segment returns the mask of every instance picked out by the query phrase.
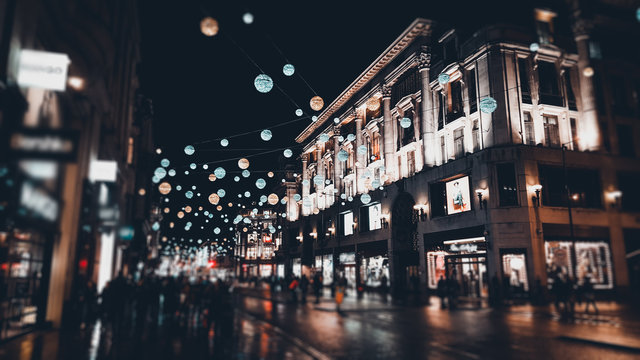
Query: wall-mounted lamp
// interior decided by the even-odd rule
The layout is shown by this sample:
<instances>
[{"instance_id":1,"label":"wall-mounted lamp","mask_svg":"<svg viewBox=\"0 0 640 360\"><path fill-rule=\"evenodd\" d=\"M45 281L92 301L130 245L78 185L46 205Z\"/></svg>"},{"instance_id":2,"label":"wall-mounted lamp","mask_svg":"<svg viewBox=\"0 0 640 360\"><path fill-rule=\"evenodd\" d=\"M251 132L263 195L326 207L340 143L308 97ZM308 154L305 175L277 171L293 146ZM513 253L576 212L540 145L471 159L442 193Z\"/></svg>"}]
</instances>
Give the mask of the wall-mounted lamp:
<instances>
[{"instance_id":1,"label":"wall-mounted lamp","mask_svg":"<svg viewBox=\"0 0 640 360\"><path fill-rule=\"evenodd\" d=\"M622 191L618 190L612 190L614 191L609 191L607 194L607 198L609 199L611 207L614 208L620 209L621 205L622 193L623 195Z\"/></svg>"},{"instance_id":2,"label":"wall-mounted lamp","mask_svg":"<svg viewBox=\"0 0 640 360\"><path fill-rule=\"evenodd\" d=\"M317 232L313 232L309 233L309 235L315 239L317 239Z\"/></svg>"},{"instance_id":3,"label":"wall-mounted lamp","mask_svg":"<svg viewBox=\"0 0 640 360\"><path fill-rule=\"evenodd\" d=\"M476 194L478 198L479 202L479 205L480 209L483 209L483 207L486 207L487 201L487 200L482 198L484 197L486 190L484 189L476 189Z\"/></svg>"},{"instance_id":4,"label":"wall-mounted lamp","mask_svg":"<svg viewBox=\"0 0 640 360\"><path fill-rule=\"evenodd\" d=\"M416 211L416 213L420 218L421 221L426 221L427 217L427 205L425 204L417 204L413 206L414 211Z\"/></svg>"},{"instance_id":5,"label":"wall-mounted lamp","mask_svg":"<svg viewBox=\"0 0 640 360\"><path fill-rule=\"evenodd\" d=\"M387 229L389 225L389 214L382 214L381 217L381 222L384 229Z\"/></svg>"},{"instance_id":6,"label":"wall-mounted lamp","mask_svg":"<svg viewBox=\"0 0 640 360\"><path fill-rule=\"evenodd\" d=\"M301 244L303 241L303 236L297 236L296 238Z\"/></svg>"},{"instance_id":7,"label":"wall-mounted lamp","mask_svg":"<svg viewBox=\"0 0 640 360\"><path fill-rule=\"evenodd\" d=\"M535 193L535 194L532 198L533 203L535 207L538 207L540 204L540 192L542 188L542 185L538 184L536 184L531 187L531 188Z\"/></svg>"}]
</instances>

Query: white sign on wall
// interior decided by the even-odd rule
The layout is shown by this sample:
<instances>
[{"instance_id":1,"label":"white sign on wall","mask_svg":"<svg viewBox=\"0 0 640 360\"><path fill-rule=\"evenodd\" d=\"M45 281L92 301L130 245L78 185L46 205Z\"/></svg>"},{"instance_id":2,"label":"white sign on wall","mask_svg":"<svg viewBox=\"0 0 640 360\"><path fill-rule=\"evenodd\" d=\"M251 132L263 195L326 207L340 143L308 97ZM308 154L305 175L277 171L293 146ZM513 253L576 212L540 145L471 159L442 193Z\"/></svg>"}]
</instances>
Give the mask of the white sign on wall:
<instances>
[{"instance_id":1,"label":"white sign on wall","mask_svg":"<svg viewBox=\"0 0 640 360\"><path fill-rule=\"evenodd\" d=\"M20 56L17 80L19 86L23 87L44 88L42 89L64 91L66 87L68 67L70 60L67 54L30 50L22 50Z\"/></svg>"},{"instance_id":2,"label":"white sign on wall","mask_svg":"<svg viewBox=\"0 0 640 360\"><path fill-rule=\"evenodd\" d=\"M100 181L105 182L115 182L117 177L117 161L92 160L90 164L89 178L91 182L96 182Z\"/></svg>"}]
</instances>

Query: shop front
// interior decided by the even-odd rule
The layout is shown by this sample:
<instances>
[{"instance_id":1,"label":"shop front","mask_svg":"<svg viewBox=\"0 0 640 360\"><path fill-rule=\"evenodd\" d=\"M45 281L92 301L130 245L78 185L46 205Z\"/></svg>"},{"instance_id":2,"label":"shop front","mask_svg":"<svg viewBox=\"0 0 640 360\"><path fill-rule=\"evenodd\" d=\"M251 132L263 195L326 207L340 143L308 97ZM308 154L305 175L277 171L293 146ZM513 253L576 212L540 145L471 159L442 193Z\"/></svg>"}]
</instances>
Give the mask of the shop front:
<instances>
[{"instance_id":1,"label":"shop front","mask_svg":"<svg viewBox=\"0 0 640 360\"><path fill-rule=\"evenodd\" d=\"M330 286L333 282L333 254L324 254L322 255L315 255L315 271L320 271L323 281L323 286Z\"/></svg>"},{"instance_id":2,"label":"shop front","mask_svg":"<svg viewBox=\"0 0 640 360\"><path fill-rule=\"evenodd\" d=\"M426 246L427 278L428 286L433 292L437 291L439 281L450 279L455 281L456 294L461 301L481 301L487 299L489 295L489 281L487 269L487 242L483 236L451 238L452 235L474 234L482 234L483 229L478 227L477 231L451 232L436 234L425 234Z\"/></svg>"},{"instance_id":3,"label":"shop front","mask_svg":"<svg viewBox=\"0 0 640 360\"><path fill-rule=\"evenodd\" d=\"M389 263L387 253L387 240L360 244L358 244L359 264L360 279L366 290L381 291L387 291L389 284Z\"/></svg>"}]
</instances>

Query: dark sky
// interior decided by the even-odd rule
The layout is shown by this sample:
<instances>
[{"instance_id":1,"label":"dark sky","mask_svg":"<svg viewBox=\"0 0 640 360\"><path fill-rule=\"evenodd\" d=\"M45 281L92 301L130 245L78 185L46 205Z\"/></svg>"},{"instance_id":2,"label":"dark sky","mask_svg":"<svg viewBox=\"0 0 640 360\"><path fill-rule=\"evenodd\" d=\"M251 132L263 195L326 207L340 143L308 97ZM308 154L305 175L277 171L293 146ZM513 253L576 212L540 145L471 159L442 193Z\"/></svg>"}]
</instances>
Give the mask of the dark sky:
<instances>
[{"instance_id":1,"label":"dark sky","mask_svg":"<svg viewBox=\"0 0 640 360\"><path fill-rule=\"evenodd\" d=\"M309 99L317 93L329 105L417 16L457 25L461 30L474 31L483 25L511 19L516 15L530 16L531 7L519 1L478 1L466 2L444 1L329 2L323 1L259 1L254 4L231 1L161 1L143 0L141 6L142 48L141 81L143 93L154 101L156 141L179 172L171 184L185 187L195 183L202 192L201 202L205 205L208 194L223 186L231 195L248 190L259 194L254 185L257 173L239 183L230 180L236 173L229 174L225 180L209 184L202 170L187 176L183 175L186 165L193 161L202 163L258 153L263 150L233 150L238 149L275 149L294 145L294 137L311 122L308 118L273 130L273 139L269 142L261 141L258 132L230 139L230 146L222 151L218 141L200 144L196 143L264 128L296 119L294 101L309 117L315 113L309 108ZM260 72L243 52L252 58L292 100L275 88L267 94L258 93L253 86L254 79ZM250 170L275 170L280 152L252 159ZM199 23L205 15L213 16L220 23L220 33L214 37L206 37L200 32ZM296 67L296 74L290 78L283 75L282 67L286 62L285 57ZM189 144L195 144L196 154L191 157L185 156L182 149ZM254 14L254 22L250 25L243 24L242 17L246 11ZM222 164L227 170L238 171L234 161ZM308 82L314 93L298 75ZM174 195L186 201L183 194Z\"/></svg>"}]
</instances>

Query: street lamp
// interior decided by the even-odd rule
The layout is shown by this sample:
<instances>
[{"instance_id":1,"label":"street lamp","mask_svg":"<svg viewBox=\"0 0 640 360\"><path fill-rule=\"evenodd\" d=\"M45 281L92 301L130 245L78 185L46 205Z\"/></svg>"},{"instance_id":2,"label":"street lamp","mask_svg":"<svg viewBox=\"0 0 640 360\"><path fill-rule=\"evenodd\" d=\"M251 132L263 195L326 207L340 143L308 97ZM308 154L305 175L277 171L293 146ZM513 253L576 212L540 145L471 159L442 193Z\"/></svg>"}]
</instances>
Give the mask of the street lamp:
<instances>
[{"instance_id":1,"label":"street lamp","mask_svg":"<svg viewBox=\"0 0 640 360\"><path fill-rule=\"evenodd\" d=\"M535 207L539 207L540 205L540 192L542 188L542 185L538 184L536 184L531 187L531 188L535 193L535 194L532 198L534 206Z\"/></svg>"},{"instance_id":2,"label":"street lamp","mask_svg":"<svg viewBox=\"0 0 640 360\"><path fill-rule=\"evenodd\" d=\"M484 193L487 191L484 189L476 189L476 193L479 200L479 205L480 209L483 209L483 206L486 207L487 199L483 200Z\"/></svg>"}]
</instances>

